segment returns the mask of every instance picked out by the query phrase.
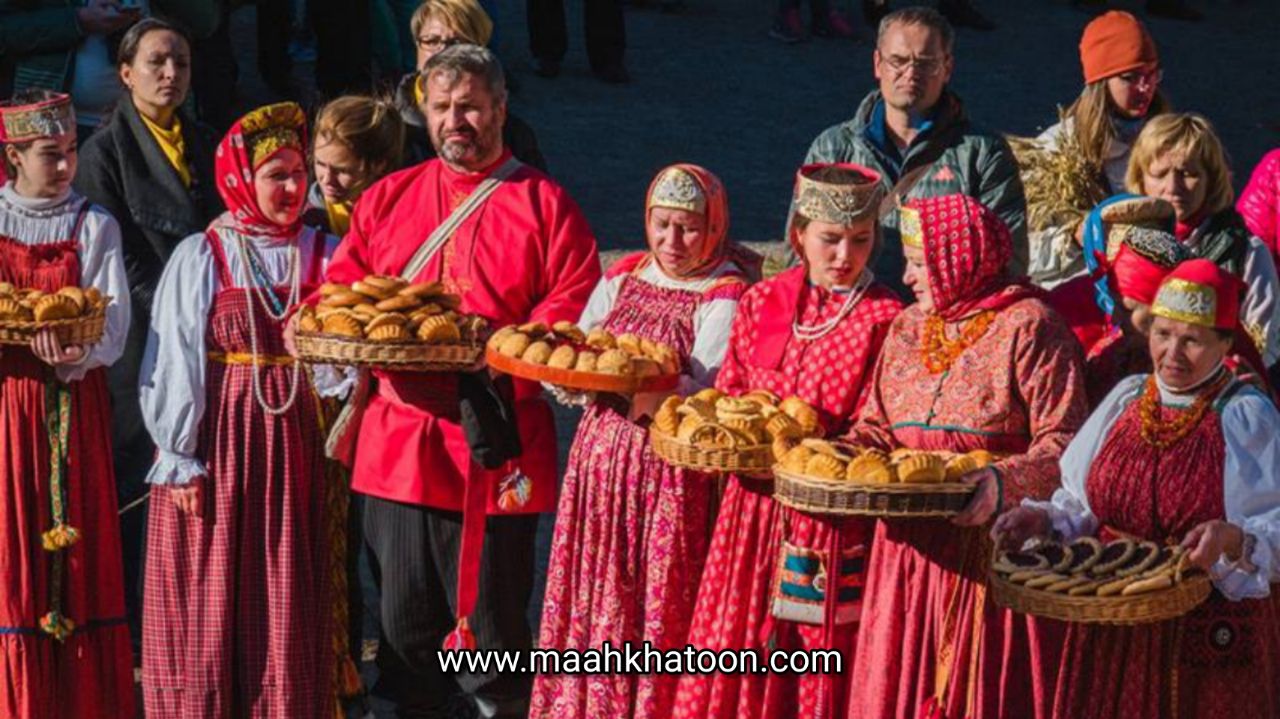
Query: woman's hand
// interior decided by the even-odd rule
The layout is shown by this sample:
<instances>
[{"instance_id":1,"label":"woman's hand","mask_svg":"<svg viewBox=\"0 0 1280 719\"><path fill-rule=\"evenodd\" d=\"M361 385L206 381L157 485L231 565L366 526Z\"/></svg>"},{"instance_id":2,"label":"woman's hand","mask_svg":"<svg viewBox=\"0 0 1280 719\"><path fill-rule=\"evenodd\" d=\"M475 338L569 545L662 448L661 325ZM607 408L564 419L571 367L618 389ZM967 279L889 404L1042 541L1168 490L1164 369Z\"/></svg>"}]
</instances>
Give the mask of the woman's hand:
<instances>
[{"instance_id":1,"label":"woman's hand","mask_svg":"<svg viewBox=\"0 0 1280 719\"><path fill-rule=\"evenodd\" d=\"M296 336L298 320L298 313L295 312L288 320L283 328L282 337L284 347L287 354L296 359L298 358L298 354L295 340Z\"/></svg>"},{"instance_id":2,"label":"woman's hand","mask_svg":"<svg viewBox=\"0 0 1280 719\"><path fill-rule=\"evenodd\" d=\"M990 537L998 543L998 548L1018 550L1028 539L1050 535L1052 524L1048 513L1042 509L1032 507L1020 506L998 516L992 528Z\"/></svg>"},{"instance_id":3,"label":"woman's hand","mask_svg":"<svg viewBox=\"0 0 1280 719\"><path fill-rule=\"evenodd\" d=\"M204 477L194 477L189 484L170 488L170 495L179 512L196 517L203 517L204 511Z\"/></svg>"},{"instance_id":4,"label":"woman's hand","mask_svg":"<svg viewBox=\"0 0 1280 719\"><path fill-rule=\"evenodd\" d=\"M1235 561L1239 559L1243 548L1244 532L1240 527L1222 520L1212 520L1200 524L1190 530L1180 545L1189 550L1188 560L1194 566L1207 571L1221 558L1225 555L1228 561Z\"/></svg>"},{"instance_id":5,"label":"woman's hand","mask_svg":"<svg viewBox=\"0 0 1280 719\"><path fill-rule=\"evenodd\" d=\"M32 338L31 348L34 354L42 361L54 367L76 363L82 360L85 354L83 346L75 345L63 347L54 330L46 327L37 331L36 335Z\"/></svg>"},{"instance_id":6,"label":"woman's hand","mask_svg":"<svg viewBox=\"0 0 1280 719\"><path fill-rule=\"evenodd\" d=\"M999 509L999 477L995 470L989 467L965 475L960 478L961 482L968 484L977 484L978 488L966 508L952 519L953 524L966 527L979 526L986 523Z\"/></svg>"}]
</instances>

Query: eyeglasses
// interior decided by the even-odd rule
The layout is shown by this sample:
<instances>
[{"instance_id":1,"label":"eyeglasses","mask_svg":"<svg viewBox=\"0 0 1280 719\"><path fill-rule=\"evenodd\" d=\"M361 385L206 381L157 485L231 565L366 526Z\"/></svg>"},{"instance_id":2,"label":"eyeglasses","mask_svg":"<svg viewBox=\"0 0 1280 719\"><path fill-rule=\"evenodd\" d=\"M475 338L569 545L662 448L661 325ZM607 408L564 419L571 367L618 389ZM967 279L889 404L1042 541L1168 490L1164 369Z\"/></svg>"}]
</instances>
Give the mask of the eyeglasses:
<instances>
[{"instance_id":1,"label":"eyeglasses","mask_svg":"<svg viewBox=\"0 0 1280 719\"><path fill-rule=\"evenodd\" d=\"M940 73L945 65L946 57L928 56L914 58L895 55L881 55L881 62L886 65L897 75L903 75L910 69L914 68L921 76L931 77Z\"/></svg>"},{"instance_id":2,"label":"eyeglasses","mask_svg":"<svg viewBox=\"0 0 1280 719\"><path fill-rule=\"evenodd\" d=\"M429 35L416 37L416 42L419 48L425 51L437 52L451 46L467 42L464 38L458 37L447 37L436 35Z\"/></svg>"},{"instance_id":3,"label":"eyeglasses","mask_svg":"<svg viewBox=\"0 0 1280 719\"><path fill-rule=\"evenodd\" d=\"M1149 88L1153 88L1159 85L1163 78L1163 70L1158 68L1153 70L1136 70L1120 74L1116 76L1120 81L1128 85L1142 86Z\"/></svg>"}]
</instances>

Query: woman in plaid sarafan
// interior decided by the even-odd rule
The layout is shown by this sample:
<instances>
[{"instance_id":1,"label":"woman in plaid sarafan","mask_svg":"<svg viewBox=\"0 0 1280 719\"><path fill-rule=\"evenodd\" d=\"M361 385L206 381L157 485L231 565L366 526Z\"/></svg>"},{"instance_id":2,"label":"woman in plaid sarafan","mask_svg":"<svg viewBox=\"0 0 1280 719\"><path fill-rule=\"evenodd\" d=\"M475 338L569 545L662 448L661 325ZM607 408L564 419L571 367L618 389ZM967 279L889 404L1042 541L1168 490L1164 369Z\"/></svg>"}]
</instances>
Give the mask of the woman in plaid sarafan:
<instances>
[{"instance_id":1,"label":"woman in plaid sarafan","mask_svg":"<svg viewBox=\"0 0 1280 719\"><path fill-rule=\"evenodd\" d=\"M329 611L335 598L328 581L327 481L319 400L302 368L285 351L283 332L289 308L312 290L337 240L304 227L299 218L306 201L305 118L297 104L284 103L259 109L238 120L216 150L217 187L228 209L203 233L186 238L176 249L158 285L140 387L143 416L159 451L147 482L152 483L143 611L143 694L148 717L320 717L334 714L336 666Z\"/></svg>"}]
</instances>

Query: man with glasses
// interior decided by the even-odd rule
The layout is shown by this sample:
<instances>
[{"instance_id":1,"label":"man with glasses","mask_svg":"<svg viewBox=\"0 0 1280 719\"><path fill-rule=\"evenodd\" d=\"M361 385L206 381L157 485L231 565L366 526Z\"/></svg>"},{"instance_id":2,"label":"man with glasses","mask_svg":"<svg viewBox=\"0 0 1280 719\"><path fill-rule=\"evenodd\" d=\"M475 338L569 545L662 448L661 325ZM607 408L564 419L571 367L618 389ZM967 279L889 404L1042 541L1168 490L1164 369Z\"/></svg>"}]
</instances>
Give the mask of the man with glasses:
<instances>
[{"instance_id":1,"label":"man with glasses","mask_svg":"<svg viewBox=\"0 0 1280 719\"><path fill-rule=\"evenodd\" d=\"M448 47L459 44L487 45L493 33L493 22L476 0L426 0L416 10L410 22L416 49L416 66L421 70L429 59ZM403 77L396 90L396 106L406 126L405 164L415 164L435 157L436 153L430 139L423 110L424 89L421 85L419 70ZM503 130L503 142L519 160L542 171L547 172L546 162L540 151L534 130L522 120L508 111Z\"/></svg>"},{"instance_id":2,"label":"man with glasses","mask_svg":"<svg viewBox=\"0 0 1280 719\"><path fill-rule=\"evenodd\" d=\"M960 99L946 87L955 65L952 54L954 34L949 22L934 9L916 7L895 11L880 21L873 69L880 86L863 100L854 118L825 130L811 145L805 162L849 162L876 168L889 192L881 208L882 250L873 267L878 278L902 291L903 258L894 205L909 199L959 193L969 195L995 211L1008 224L1015 245L1010 272L1024 275L1027 263L1026 207L1023 189L1014 157L1004 138L975 127L967 117Z\"/></svg>"}]
</instances>

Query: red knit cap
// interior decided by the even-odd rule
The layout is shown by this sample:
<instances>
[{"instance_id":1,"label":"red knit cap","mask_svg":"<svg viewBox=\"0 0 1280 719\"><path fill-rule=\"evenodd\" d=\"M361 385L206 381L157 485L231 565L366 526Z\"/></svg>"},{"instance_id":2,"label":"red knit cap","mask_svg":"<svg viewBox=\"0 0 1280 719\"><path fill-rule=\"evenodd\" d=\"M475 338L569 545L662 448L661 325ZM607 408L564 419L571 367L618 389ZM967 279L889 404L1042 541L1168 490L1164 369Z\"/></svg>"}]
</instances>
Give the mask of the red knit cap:
<instances>
[{"instance_id":1,"label":"red knit cap","mask_svg":"<svg viewBox=\"0 0 1280 719\"><path fill-rule=\"evenodd\" d=\"M1169 274L1161 284L1152 307L1153 315L1206 327L1230 330L1237 326L1241 285L1238 279L1209 260L1193 259L1182 263Z\"/></svg>"},{"instance_id":2,"label":"red knit cap","mask_svg":"<svg viewBox=\"0 0 1280 719\"><path fill-rule=\"evenodd\" d=\"M1085 29L1080 44L1080 51L1085 83L1090 84L1131 70L1158 64L1159 59L1155 43L1141 22L1129 13L1121 11L1109 11L1091 21Z\"/></svg>"}]
</instances>

